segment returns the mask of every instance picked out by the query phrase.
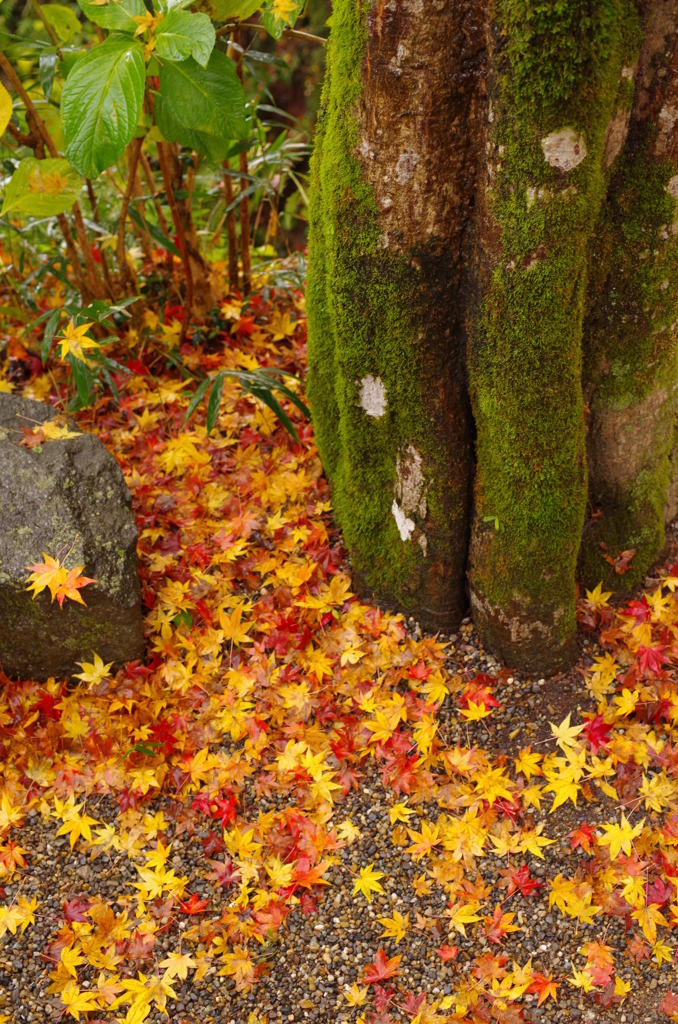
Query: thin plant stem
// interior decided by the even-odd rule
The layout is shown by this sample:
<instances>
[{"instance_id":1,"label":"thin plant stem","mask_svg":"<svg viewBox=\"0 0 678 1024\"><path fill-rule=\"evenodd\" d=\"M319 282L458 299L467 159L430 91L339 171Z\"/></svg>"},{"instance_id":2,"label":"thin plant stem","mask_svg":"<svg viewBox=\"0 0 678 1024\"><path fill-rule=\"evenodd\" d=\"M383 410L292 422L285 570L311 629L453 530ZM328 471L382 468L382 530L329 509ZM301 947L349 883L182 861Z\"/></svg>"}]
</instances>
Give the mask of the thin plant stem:
<instances>
[{"instance_id":1,"label":"thin plant stem","mask_svg":"<svg viewBox=\"0 0 678 1024\"><path fill-rule=\"evenodd\" d=\"M166 148L167 144L160 141L157 145L162 175L166 193L173 219L177 239L182 258L186 280L186 303L180 338L180 344L185 339L188 321L193 304L193 279L188 254L185 234L178 206L172 186L171 175Z\"/></svg>"}]
</instances>

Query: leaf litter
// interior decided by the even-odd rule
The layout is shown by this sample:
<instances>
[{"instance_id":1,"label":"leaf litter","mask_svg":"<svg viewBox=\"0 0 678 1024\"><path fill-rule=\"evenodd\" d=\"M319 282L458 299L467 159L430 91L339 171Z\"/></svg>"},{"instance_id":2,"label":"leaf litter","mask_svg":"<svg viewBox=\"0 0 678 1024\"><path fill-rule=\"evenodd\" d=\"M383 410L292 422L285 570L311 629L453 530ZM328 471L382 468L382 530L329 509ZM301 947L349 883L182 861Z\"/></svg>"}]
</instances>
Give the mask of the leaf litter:
<instances>
[{"instance_id":1,"label":"leaf litter","mask_svg":"<svg viewBox=\"0 0 678 1024\"><path fill-rule=\"evenodd\" d=\"M73 681L3 682L0 718L2 785L0 808L0 1021L229 1021L262 1024L281 1020L509 1024L523 1020L678 1020L678 997L672 990L678 916L677 693L678 567L668 564L642 595L615 607L600 586L581 600L582 654L577 669L552 683L513 677L484 654L467 621L455 638L424 636L413 622L364 602L354 593L309 423L286 402L300 441L287 434L268 407L226 377L216 429L207 435L204 408L185 422L189 396L172 360L161 367L152 344L119 381L120 403L105 398L77 417L79 429L96 431L117 458L132 492L137 519L148 659L116 671L95 652L83 652L82 671ZM305 327L302 292L263 289L245 305L237 295L225 304L208 340L196 336L178 352L185 365L208 373L271 365L304 375ZM83 565L67 583L58 553L44 553L27 582L39 599L79 600ZM45 379L33 369L26 392L56 401L57 378Z\"/></svg>"}]
</instances>

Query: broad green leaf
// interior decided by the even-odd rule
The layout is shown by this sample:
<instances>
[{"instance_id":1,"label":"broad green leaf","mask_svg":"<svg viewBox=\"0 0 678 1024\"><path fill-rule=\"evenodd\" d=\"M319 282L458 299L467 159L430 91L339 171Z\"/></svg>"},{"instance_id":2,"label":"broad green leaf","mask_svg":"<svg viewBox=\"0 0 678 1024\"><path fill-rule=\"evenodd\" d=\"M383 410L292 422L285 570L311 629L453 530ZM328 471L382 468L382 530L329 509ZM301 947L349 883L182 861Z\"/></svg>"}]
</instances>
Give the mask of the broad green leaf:
<instances>
[{"instance_id":1,"label":"broad green leaf","mask_svg":"<svg viewBox=\"0 0 678 1024\"><path fill-rule=\"evenodd\" d=\"M81 32L82 27L74 11L68 7L57 3L42 5L41 12L47 22L52 28L61 43L69 43L75 35Z\"/></svg>"},{"instance_id":2,"label":"broad green leaf","mask_svg":"<svg viewBox=\"0 0 678 1024\"><path fill-rule=\"evenodd\" d=\"M162 95L158 94L155 101L155 115L158 128L162 135L163 139L169 142L179 142L182 146L196 151L208 157L212 163L218 164L227 158L232 144L228 138L220 138L201 132L197 132L183 126L170 112L167 104L163 102Z\"/></svg>"},{"instance_id":3,"label":"broad green leaf","mask_svg":"<svg viewBox=\"0 0 678 1024\"><path fill-rule=\"evenodd\" d=\"M144 0L107 0L103 3L86 0L77 0L80 7L90 21L110 31L135 32L139 25L134 21L134 17L143 17L147 12Z\"/></svg>"},{"instance_id":4,"label":"broad green leaf","mask_svg":"<svg viewBox=\"0 0 678 1024\"><path fill-rule=\"evenodd\" d=\"M23 159L14 173L5 191L4 201L0 214L4 214L12 211L36 217L45 216L54 216L69 211L79 196L82 185L80 177L67 160L61 158L40 160L33 157Z\"/></svg>"},{"instance_id":5,"label":"broad green leaf","mask_svg":"<svg viewBox=\"0 0 678 1024\"><path fill-rule=\"evenodd\" d=\"M171 11L160 23L155 30L154 37L156 42L155 51L158 57L180 62L191 56L203 67L207 66L216 41L215 30L207 14L193 14L187 11L176 9Z\"/></svg>"},{"instance_id":6,"label":"broad green leaf","mask_svg":"<svg viewBox=\"0 0 678 1024\"><path fill-rule=\"evenodd\" d=\"M70 72L63 89L61 107L66 143L66 155L74 166L86 177L95 178L106 168L117 160L134 135L142 108L145 83L145 69L142 44L125 35L113 34L105 41L81 57Z\"/></svg>"},{"instance_id":7,"label":"broad green leaf","mask_svg":"<svg viewBox=\"0 0 678 1024\"><path fill-rule=\"evenodd\" d=\"M11 118L13 110L13 102L10 95L4 86L0 82L0 135L4 133Z\"/></svg>"},{"instance_id":8,"label":"broad green leaf","mask_svg":"<svg viewBox=\"0 0 678 1024\"><path fill-rule=\"evenodd\" d=\"M160 70L160 90L162 98L163 114L173 117L183 129L215 137L216 139L245 138L248 133L244 92L233 61L220 51L214 49L206 68L202 68L191 57L180 63L165 60Z\"/></svg>"},{"instance_id":9,"label":"broad green leaf","mask_svg":"<svg viewBox=\"0 0 678 1024\"><path fill-rule=\"evenodd\" d=\"M214 20L219 22L234 19L245 20L250 17L263 6L263 0L200 0L196 9L205 11Z\"/></svg>"}]
</instances>

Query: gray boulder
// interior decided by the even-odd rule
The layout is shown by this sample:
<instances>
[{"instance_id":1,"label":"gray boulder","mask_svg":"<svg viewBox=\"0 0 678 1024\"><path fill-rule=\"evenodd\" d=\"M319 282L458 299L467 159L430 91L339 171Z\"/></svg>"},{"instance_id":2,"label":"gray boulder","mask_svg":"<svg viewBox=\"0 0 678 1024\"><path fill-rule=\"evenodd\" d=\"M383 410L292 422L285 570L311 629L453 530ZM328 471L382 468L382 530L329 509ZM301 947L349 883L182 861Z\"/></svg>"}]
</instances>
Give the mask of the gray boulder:
<instances>
[{"instance_id":1,"label":"gray boulder","mask_svg":"<svg viewBox=\"0 0 678 1024\"><path fill-rule=\"evenodd\" d=\"M128 491L120 467L98 438L90 434L44 442L38 449L19 445L24 437L22 423L28 430L60 415L50 405L0 393L0 666L7 676L43 680L51 676L64 677L79 671L76 662L91 661L94 652L115 665L143 657L144 650L137 556L137 528ZM67 599L61 608L46 589L35 597L25 588L31 564L43 562L42 553L63 559L70 548L66 569L84 564L83 575L97 580L80 591L87 607ZM73 430L79 430L73 422L59 418Z\"/></svg>"}]
</instances>

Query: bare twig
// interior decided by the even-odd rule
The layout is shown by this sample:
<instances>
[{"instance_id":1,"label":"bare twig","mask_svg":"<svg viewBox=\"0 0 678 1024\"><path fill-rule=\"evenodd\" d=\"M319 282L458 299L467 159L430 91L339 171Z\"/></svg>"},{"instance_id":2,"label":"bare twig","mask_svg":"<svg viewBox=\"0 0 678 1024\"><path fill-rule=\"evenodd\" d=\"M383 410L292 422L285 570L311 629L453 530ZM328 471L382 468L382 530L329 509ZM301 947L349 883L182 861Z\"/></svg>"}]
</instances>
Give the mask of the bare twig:
<instances>
[{"instance_id":1,"label":"bare twig","mask_svg":"<svg viewBox=\"0 0 678 1024\"><path fill-rule=\"evenodd\" d=\"M266 34L267 30L262 23L252 22L240 22L236 21L226 24L216 31L217 36L226 34L238 29L246 29ZM291 28L287 28L283 30L283 35L287 35L311 42L326 45L327 39L304 31Z\"/></svg>"},{"instance_id":2,"label":"bare twig","mask_svg":"<svg viewBox=\"0 0 678 1024\"><path fill-rule=\"evenodd\" d=\"M134 295L136 291L132 275L126 256L125 243L125 231L127 216L131 199L133 195L143 138L139 137L133 139L128 148L128 179L122 202L117 238L117 245L116 252L122 286L125 293L128 297Z\"/></svg>"},{"instance_id":3,"label":"bare twig","mask_svg":"<svg viewBox=\"0 0 678 1024\"><path fill-rule=\"evenodd\" d=\"M173 219L176 235L179 245L186 278L186 303L180 338L181 343L185 338L188 322L193 303L193 281L187 248L185 234L179 210L172 186L171 174L167 154L167 144L163 142L158 142L157 146L161 170L168 200Z\"/></svg>"},{"instance_id":4,"label":"bare twig","mask_svg":"<svg viewBox=\"0 0 678 1024\"><path fill-rule=\"evenodd\" d=\"M231 291L238 287L238 244L235 208L229 209L233 205L234 193L231 175L226 173L223 180L224 199L227 211L225 215L227 231L228 252L229 284ZM229 169L229 161L224 161L224 167Z\"/></svg>"}]
</instances>

